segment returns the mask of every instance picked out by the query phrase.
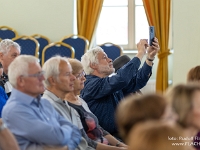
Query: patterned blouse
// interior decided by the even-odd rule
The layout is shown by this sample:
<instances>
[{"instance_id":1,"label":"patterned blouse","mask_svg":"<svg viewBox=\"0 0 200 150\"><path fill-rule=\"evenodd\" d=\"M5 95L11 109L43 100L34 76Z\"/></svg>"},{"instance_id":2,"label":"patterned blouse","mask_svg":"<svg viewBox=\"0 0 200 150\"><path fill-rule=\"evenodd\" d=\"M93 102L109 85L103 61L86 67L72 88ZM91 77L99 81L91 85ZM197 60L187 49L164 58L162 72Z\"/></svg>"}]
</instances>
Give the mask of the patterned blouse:
<instances>
[{"instance_id":1,"label":"patterned blouse","mask_svg":"<svg viewBox=\"0 0 200 150\"><path fill-rule=\"evenodd\" d=\"M80 116L80 119L82 123L84 129L89 138L97 142L99 142L105 144L109 144L107 139L103 137L108 134L109 134L108 132L104 130L99 126L97 117L92 113L88 111L83 107L85 105L78 105L68 102L68 104L76 110Z\"/></svg>"}]
</instances>

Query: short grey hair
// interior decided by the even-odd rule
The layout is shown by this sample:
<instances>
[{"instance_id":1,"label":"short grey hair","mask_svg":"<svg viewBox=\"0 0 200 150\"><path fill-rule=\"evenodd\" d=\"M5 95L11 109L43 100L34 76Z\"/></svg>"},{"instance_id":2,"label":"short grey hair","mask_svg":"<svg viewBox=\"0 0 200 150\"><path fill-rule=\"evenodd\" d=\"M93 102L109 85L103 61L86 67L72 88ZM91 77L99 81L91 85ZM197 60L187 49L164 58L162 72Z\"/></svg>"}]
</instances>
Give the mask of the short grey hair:
<instances>
[{"instance_id":1,"label":"short grey hair","mask_svg":"<svg viewBox=\"0 0 200 150\"><path fill-rule=\"evenodd\" d=\"M11 47L12 47L16 48L21 54L21 48L18 43L15 42L9 39L5 39L1 41L0 44L0 52L3 52L1 53L6 54L10 51Z\"/></svg>"},{"instance_id":2,"label":"short grey hair","mask_svg":"<svg viewBox=\"0 0 200 150\"><path fill-rule=\"evenodd\" d=\"M99 52L104 52L104 51L101 47L97 46L87 51L81 58L81 62L83 66L83 68L85 72L87 75L92 74L94 70L90 67L90 64L99 64L98 58L97 57Z\"/></svg>"},{"instance_id":3,"label":"short grey hair","mask_svg":"<svg viewBox=\"0 0 200 150\"><path fill-rule=\"evenodd\" d=\"M26 55L21 55L17 57L11 62L11 63L8 68L8 73L9 81L13 87L17 87L17 78L22 75L28 75L29 68L29 64L34 63L39 63L38 58L34 57L36 56Z\"/></svg>"},{"instance_id":4,"label":"short grey hair","mask_svg":"<svg viewBox=\"0 0 200 150\"><path fill-rule=\"evenodd\" d=\"M50 86L51 86L48 80L49 77L55 77L57 80L58 82L58 76L60 72L59 69L59 65L61 61L64 61L68 63L69 65L68 59L66 57L62 57L58 55L53 57L52 57L45 62L42 67L42 68L45 73L44 78L45 76L45 80L43 81L44 83L45 88L49 87Z\"/></svg>"}]
</instances>

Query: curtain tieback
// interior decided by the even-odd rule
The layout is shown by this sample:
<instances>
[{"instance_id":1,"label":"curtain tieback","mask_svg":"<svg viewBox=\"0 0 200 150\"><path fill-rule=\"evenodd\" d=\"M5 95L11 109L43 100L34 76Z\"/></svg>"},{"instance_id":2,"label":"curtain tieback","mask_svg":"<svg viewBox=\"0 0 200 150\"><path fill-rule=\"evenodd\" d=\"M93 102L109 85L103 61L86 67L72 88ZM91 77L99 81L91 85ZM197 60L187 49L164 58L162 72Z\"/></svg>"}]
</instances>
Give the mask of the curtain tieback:
<instances>
[{"instance_id":1,"label":"curtain tieback","mask_svg":"<svg viewBox=\"0 0 200 150\"><path fill-rule=\"evenodd\" d=\"M166 51L168 52L162 52L158 54L158 58L161 59L165 58L166 57L170 54L171 54L170 51Z\"/></svg>"}]
</instances>

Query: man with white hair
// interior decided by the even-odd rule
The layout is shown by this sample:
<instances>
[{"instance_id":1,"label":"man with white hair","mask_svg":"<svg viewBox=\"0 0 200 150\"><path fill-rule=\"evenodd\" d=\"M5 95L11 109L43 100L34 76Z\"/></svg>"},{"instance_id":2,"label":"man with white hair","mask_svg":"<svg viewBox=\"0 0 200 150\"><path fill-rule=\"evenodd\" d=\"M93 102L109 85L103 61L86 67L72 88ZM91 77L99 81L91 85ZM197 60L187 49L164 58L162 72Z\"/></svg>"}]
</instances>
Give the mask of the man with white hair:
<instances>
[{"instance_id":1,"label":"man with white hair","mask_svg":"<svg viewBox=\"0 0 200 150\"><path fill-rule=\"evenodd\" d=\"M8 73L9 80L13 88L12 92L6 104L3 109L2 116L3 120L7 126L10 130L15 136L21 149L22 150L28 150L26 149L34 150L38 149L42 146L60 146L62 147L67 146L68 150L74 150L80 143L81 139L81 135L79 129L66 120L66 119L59 114L57 112L51 104L40 96L44 91L44 87L43 83L44 77L44 73L41 68L37 58L33 56L27 55L21 55L16 58L9 66Z\"/></svg>"},{"instance_id":2,"label":"man with white hair","mask_svg":"<svg viewBox=\"0 0 200 150\"><path fill-rule=\"evenodd\" d=\"M8 72L8 68L10 64L16 57L20 55L21 51L21 49L18 43L15 42L9 39L5 39L0 42L0 61L2 64L4 70L3 75L3 81L0 85L4 88L6 93L7 93L8 97L9 97L12 90L12 87L8 81L8 75L7 77Z\"/></svg>"},{"instance_id":3,"label":"man with white hair","mask_svg":"<svg viewBox=\"0 0 200 150\"><path fill-rule=\"evenodd\" d=\"M80 95L87 103L91 111L96 115L99 120L99 124L107 131L118 138L118 131L116 126L114 113L118 104L125 96L138 90L144 87L148 81L150 76L151 76L152 70L153 61L159 49L159 44L157 38L154 38L153 46L150 46L147 51L147 56L146 60L140 70L141 61L146 52L146 48L149 46L147 40L143 39L137 44L138 52L134 58L128 62L128 63L118 70L116 75L110 76L114 71L112 59L108 58L104 50L100 47L96 47L88 51L82 56L81 61L83 65L86 76L85 86Z\"/></svg>"}]
</instances>

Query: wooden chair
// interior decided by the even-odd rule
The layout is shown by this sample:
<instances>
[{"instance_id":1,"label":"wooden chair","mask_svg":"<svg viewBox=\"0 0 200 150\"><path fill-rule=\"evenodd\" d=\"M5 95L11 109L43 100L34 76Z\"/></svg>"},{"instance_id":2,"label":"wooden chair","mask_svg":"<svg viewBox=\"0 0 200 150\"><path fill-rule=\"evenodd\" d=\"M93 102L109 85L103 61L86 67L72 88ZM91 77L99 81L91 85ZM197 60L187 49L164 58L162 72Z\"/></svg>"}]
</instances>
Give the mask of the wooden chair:
<instances>
[{"instance_id":1,"label":"wooden chair","mask_svg":"<svg viewBox=\"0 0 200 150\"><path fill-rule=\"evenodd\" d=\"M60 42L54 42L56 43L52 43L48 45L45 47L44 48L42 54L42 65L43 65L45 61L46 61L53 56L57 55L64 56L72 58L74 58L75 55L74 48L67 44Z\"/></svg>"},{"instance_id":2,"label":"wooden chair","mask_svg":"<svg viewBox=\"0 0 200 150\"><path fill-rule=\"evenodd\" d=\"M2 40L5 39L12 39L18 36L18 35L17 31L10 27L6 26L0 26L0 37Z\"/></svg>"},{"instance_id":3,"label":"wooden chair","mask_svg":"<svg viewBox=\"0 0 200 150\"><path fill-rule=\"evenodd\" d=\"M114 60L118 57L122 55L123 51L122 47L118 45L108 42L106 43L105 43L99 46L104 50L104 51L107 55L107 56L113 60Z\"/></svg>"},{"instance_id":4,"label":"wooden chair","mask_svg":"<svg viewBox=\"0 0 200 150\"><path fill-rule=\"evenodd\" d=\"M31 36L31 37L35 38L38 42L40 46L39 47L39 54L40 64L43 64L41 63L42 57L42 52L45 46L48 46L46 45L50 44L50 39L47 37L40 34L35 34Z\"/></svg>"},{"instance_id":5,"label":"wooden chair","mask_svg":"<svg viewBox=\"0 0 200 150\"><path fill-rule=\"evenodd\" d=\"M18 43L21 47L21 54L32 55L37 57L38 59L39 55L39 44L37 40L32 37L23 35L24 36L20 36L13 39L12 40Z\"/></svg>"},{"instance_id":6,"label":"wooden chair","mask_svg":"<svg viewBox=\"0 0 200 150\"><path fill-rule=\"evenodd\" d=\"M74 48L75 52L75 58L79 60L81 60L82 55L87 51L89 44L88 40L84 37L79 35L69 35L71 36L66 36L61 39L60 42L62 42L68 44Z\"/></svg>"}]
</instances>

